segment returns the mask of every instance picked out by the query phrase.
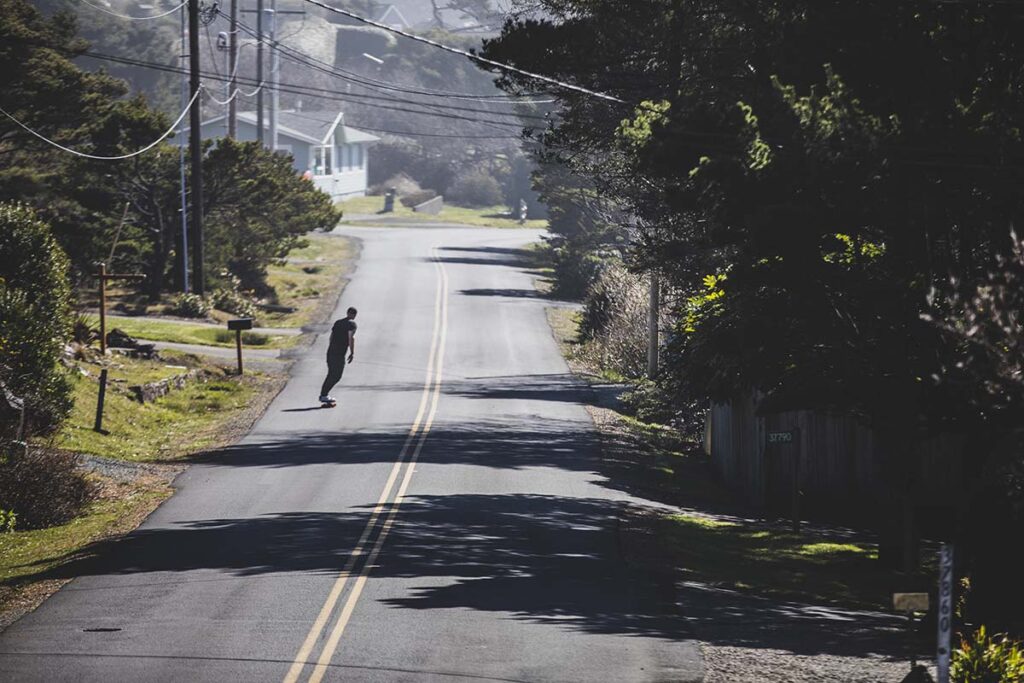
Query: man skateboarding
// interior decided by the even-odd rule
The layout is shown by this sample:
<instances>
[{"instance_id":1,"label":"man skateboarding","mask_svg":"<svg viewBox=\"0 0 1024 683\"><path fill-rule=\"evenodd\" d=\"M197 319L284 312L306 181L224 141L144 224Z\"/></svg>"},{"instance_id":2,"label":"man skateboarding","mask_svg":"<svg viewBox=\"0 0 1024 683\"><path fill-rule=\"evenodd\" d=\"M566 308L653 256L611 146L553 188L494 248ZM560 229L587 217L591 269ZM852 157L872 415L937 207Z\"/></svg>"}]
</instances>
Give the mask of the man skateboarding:
<instances>
[{"instance_id":1,"label":"man skateboarding","mask_svg":"<svg viewBox=\"0 0 1024 683\"><path fill-rule=\"evenodd\" d=\"M324 406L333 407L336 403L336 399L329 395L329 391L335 386L342 377L346 361L344 352L349 351L347 362L351 363L354 357L354 350L355 346L354 337L357 327L355 320L357 313L356 307L349 307L346 318L335 322L332 329L327 355L328 374L322 386L319 399Z\"/></svg>"}]
</instances>

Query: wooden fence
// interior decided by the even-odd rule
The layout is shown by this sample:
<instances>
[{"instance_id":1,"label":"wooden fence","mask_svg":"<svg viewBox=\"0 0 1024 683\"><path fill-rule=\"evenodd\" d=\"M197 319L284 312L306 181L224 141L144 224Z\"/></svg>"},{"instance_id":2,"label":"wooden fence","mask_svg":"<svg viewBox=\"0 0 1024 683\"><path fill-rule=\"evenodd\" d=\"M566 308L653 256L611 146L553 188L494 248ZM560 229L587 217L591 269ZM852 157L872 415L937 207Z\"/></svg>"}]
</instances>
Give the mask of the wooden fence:
<instances>
[{"instance_id":1,"label":"wooden fence","mask_svg":"<svg viewBox=\"0 0 1024 683\"><path fill-rule=\"evenodd\" d=\"M751 398L713 405L708 415L705 434L705 449L726 485L742 493L746 499L757 506L775 508L788 504L796 470L803 499L808 506L825 509L872 505L884 494L880 486L882 463L871 429L852 417L802 410L763 416L757 416L757 398ZM934 437L918 446L918 473L913 486L918 505L939 506L957 493L963 446L963 436ZM767 433L793 430L797 439L794 443L768 443ZM792 459L798 457L800 465L794 471Z\"/></svg>"}]
</instances>

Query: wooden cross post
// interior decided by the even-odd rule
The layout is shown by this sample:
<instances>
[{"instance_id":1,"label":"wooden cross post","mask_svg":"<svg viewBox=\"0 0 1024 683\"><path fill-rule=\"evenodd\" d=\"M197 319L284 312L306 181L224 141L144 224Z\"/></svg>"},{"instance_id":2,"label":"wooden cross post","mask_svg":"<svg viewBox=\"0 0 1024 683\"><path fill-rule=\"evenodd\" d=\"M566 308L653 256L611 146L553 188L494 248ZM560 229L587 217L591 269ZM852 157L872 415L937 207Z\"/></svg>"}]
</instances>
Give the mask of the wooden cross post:
<instances>
[{"instance_id":1,"label":"wooden cross post","mask_svg":"<svg viewBox=\"0 0 1024 683\"><path fill-rule=\"evenodd\" d=\"M106 263L98 263L97 277L99 282L99 305L100 327L100 339L101 353L105 356L107 347L106 332L106 281L113 279L133 279L140 280L145 278L145 274L130 274L106 273Z\"/></svg>"},{"instance_id":2,"label":"wooden cross post","mask_svg":"<svg viewBox=\"0 0 1024 683\"><path fill-rule=\"evenodd\" d=\"M97 274L99 285L100 344L102 356L106 355L107 346L106 331L106 281L112 279L145 279L145 274L128 274L106 273L106 263L99 263ZM108 370L103 368L100 375L100 382L94 431L105 434L102 425Z\"/></svg>"}]
</instances>

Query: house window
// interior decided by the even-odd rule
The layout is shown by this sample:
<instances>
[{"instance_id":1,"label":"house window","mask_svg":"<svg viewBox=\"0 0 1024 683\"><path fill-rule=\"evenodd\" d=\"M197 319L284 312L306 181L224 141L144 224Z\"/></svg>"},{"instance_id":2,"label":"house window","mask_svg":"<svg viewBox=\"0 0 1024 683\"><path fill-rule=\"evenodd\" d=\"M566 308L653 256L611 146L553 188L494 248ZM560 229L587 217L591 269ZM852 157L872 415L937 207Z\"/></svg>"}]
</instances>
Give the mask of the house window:
<instances>
[{"instance_id":1,"label":"house window","mask_svg":"<svg viewBox=\"0 0 1024 683\"><path fill-rule=\"evenodd\" d=\"M351 163L351 154L350 145L344 144L341 149L343 170L349 170Z\"/></svg>"},{"instance_id":2,"label":"house window","mask_svg":"<svg viewBox=\"0 0 1024 683\"><path fill-rule=\"evenodd\" d=\"M314 175L328 175L332 173L332 146L319 146L314 148Z\"/></svg>"}]
</instances>

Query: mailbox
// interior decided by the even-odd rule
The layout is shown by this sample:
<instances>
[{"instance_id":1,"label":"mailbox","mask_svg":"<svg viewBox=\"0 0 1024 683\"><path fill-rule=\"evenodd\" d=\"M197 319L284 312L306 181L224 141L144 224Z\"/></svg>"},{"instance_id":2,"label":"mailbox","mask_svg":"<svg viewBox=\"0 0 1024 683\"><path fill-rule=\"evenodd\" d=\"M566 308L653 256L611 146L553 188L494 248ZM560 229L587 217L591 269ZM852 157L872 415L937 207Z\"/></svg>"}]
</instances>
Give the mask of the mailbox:
<instances>
[{"instance_id":1,"label":"mailbox","mask_svg":"<svg viewBox=\"0 0 1024 683\"><path fill-rule=\"evenodd\" d=\"M253 328L253 318L241 318L237 319L232 319L227 321L228 330L235 330L240 331L245 330L249 330Z\"/></svg>"},{"instance_id":2,"label":"mailbox","mask_svg":"<svg viewBox=\"0 0 1024 683\"><path fill-rule=\"evenodd\" d=\"M895 611L903 613L920 612L927 612L929 608L929 593L893 593L893 604Z\"/></svg>"}]
</instances>

